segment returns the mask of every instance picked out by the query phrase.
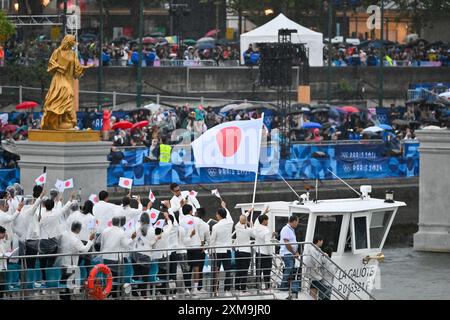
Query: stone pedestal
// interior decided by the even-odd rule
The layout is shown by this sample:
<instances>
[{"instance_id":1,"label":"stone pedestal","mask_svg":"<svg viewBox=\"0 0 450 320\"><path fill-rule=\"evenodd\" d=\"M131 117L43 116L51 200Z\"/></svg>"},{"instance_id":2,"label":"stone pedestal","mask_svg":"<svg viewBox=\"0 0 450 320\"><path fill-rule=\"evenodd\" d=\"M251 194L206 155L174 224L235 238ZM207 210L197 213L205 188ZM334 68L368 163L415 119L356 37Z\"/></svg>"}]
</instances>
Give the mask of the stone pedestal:
<instances>
[{"instance_id":1,"label":"stone pedestal","mask_svg":"<svg viewBox=\"0 0 450 320\"><path fill-rule=\"evenodd\" d=\"M102 189L106 190L107 184L107 169L109 165L107 159L112 143L99 141L99 132L92 133L98 137L94 142L92 137L87 137L88 141L84 142L60 142L36 141L36 134L33 141L24 141L16 142L17 148L21 158L19 162L21 183L25 189L26 194L30 194L35 183L35 179L42 174L45 165L47 169L47 182L45 186L47 190L54 188L57 179L64 180L74 178L74 188L65 190L65 200L72 191L77 191L81 186L81 196L83 201L87 199L91 193L97 193ZM66 141L68 136L77 135L74 131L56 131L51 134L45 132L41 134L40 139ZM46 134L51 138L45 139ZM80 138L81 134L77 134Z\"/></svg>"},{"instance_id":2,"label":"stone pedestal","mask_svg":"<svg viewBox=\"0 0 450 320\"><path fill-rule=\"evenodd\" d=\"M416 134L420 142L419 203L419 230L414 236L414 249L422 251L450 252L450 148L450 130L419 130Z\"/></svg>"}]
</instances>

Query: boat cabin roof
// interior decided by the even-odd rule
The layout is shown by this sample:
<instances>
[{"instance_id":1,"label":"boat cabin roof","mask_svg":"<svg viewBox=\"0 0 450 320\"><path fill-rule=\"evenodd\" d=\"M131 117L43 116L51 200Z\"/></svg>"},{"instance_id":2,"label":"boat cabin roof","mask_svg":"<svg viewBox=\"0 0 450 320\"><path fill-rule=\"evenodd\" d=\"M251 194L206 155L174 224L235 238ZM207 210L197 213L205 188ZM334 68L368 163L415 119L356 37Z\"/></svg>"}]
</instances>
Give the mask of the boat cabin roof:
<instances>
[{"instance_id":1,"label":"boat cabin roof","mask_svg":"<svg viewBox=\"0 0 450 320\"><path fill-rule=\"evenodd\" d=\"M301 204L297 201L292 202L280 201L259 203L255 203L255 210L260 211L264 210L268 204L270 206L270 210L273 211L284 212L288 213L290 209L297 212L298 211L308 213L324 214L329 213L335 214L336 213L353 213L378 210L394 209L399 207L406 206L405 202L396 201L392 203L387 203L384 199L368 198L363 199L357 198L349 198L347 199L340 199L320 200L316 202L311 201ZM237 204L235 208L244 209L251 208L252 204L250 203L244 203L242 204Z\"/></svg>"}]
</instances>

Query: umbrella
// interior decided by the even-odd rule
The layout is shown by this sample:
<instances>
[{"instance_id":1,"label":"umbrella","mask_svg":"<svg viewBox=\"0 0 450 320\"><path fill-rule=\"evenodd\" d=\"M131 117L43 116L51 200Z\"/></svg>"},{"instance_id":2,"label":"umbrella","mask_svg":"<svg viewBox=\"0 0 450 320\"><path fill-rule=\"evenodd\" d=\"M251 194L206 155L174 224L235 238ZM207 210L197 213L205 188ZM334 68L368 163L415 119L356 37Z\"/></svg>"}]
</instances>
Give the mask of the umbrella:
<instances>
[{"instance_id":1,"label":"umbrella","mask_svg":"<svg viewBox=\"0 0 450 320\"><path fill-rule=\"evenodd\" d=\"M26 101L20 104L16 105L16 110L32 109L38 106L38 103L31 101Z\"/></svg>"},{"instance_id":2,"label":"umbrella","mask_svg":"<svg viewBox=\"0 0 450 320\"><path fill-rule=\"evenodd\" d=\"M142 39L144 45L145 44L154 44L158 43L158 40L152 37L146 37Z\"/></svg>"},{"instance_id":3,"label":"umbrella","mask_svg":"<svg viewBox=\"0 0 450 320\"><path fill-rule=\"evenodd\" d=\"M158 44L167 44L168 42L166 38L162 37L159 37L157 38Z\"/></svg>"},{"instance_id":4,"label":"umbrella","mask_svg":"<svg viewBox=\"0 0 450 320\"><path fill-rule=\"evenodd\" d=\"M332 117L339 117L340 115L340 114L337 108L335 107L331 107L329 110L329 116Z\"/></svg>"},{"instance_id":5,"label":"umbrella","mask_svg":"<svg viewBox=\"0 0 450 320\"><path fill-rule=\"evenodd\" d=\"M215 46L216 45L212 42L206 42L198 43L197 41L197 45L196 45L198 49L202 50L207 49L213 49Z\"/></svg>"},{"instance_id":6,"label":"umbrella","mask_svg":"<svg viewBox=\"0 0 450 320\"><path fill-rule=\"evenodd\" d=\"M121 36L119 37L118 37L112 40L113 43L126 43L132 41L133 39L129 37L125 36Z\"/></svg>"},{"instance_id":7,"label":"umbrella","mask_svg":"<svg viewBox=\"0 0 450 320\"><path fill-rule=\"evenodd\" d=\"M208 31L205 35L205 37L213 37L217 35L220 31L220 29L215 29Z\"/></svg>"},{"instance_id":8,"label":"umbrella","mask_svg":"<svg viewBox=\"0 0 450 320\"><path fill-rule=\"evenodd\" d=\"M178 42L178 41L176 36L169 36L165 37L165 39L169 44L173 44Z\"/></svg>"},{"instance_id":9,"label":"umbrella","mask_svg":"<svg viewBox=\"0 0 450 320\"><path fill-rule=\"evenodd\" d=\"M10 141L11 140L2 140L1 143L1 147L8 152L9 152L13 154L19 155L16 144L15 144L14 140Z\"/></svg>"},{"instance_id":10,"label":"umbrella","mask_svg":"<svg viewBox=\"0 0 450 320\"><path fill-rule=\"evenodd\" d=\"M16 125L10 124L6 124L6 125L0 128L0 131L3 132L15 132L19 127Z\"/></svg>"},{"instance_id":11,"label":"umbrella","mask_svg":"<svg viewBox=\"0 0 450 320\"><path fill-rule=\"evenodd\" d=\"M400 126L408 125L410 121L401 119L396 119L395 121L394 119L392 123L395 124L399 125Z\"/></svg>"},{"instance_id":12,"label":"umbrella","mask_svg":"<svg viewBox=\"0 0 450 320\"><path fill-rule=\"evenodd\" d=\"M318 129L322 128L322 125L320 123L312 122L307 122L303 124L302 128L307 129L313 129L317 128Z\"/></svg>"},{"instance_id":13,"label":"umbrella","mask_svg":"<svg viewBox=\"0 0 450 320\"><path fill-rule=\"evenodd\" d=\"M359 109L353 106L344 106L337 109L341 109L339 110L343 111L347 113L358 113L360 112Z\"/></svg>"},{"instance_id":14,"label":"umbrella","mask_svg":"<svg viewBox=\"0 0 450 320\"><path fill-rule=\"evenodd\" d=\"M155 112L159 110L160 110L161 106L159 104L151 103L151 104L144 106L144 108L151 111L151 112Z\"/></svg>"},{"instance_id":15,"label":"umbrella","mask_svg":"<svg viewBox=\"0 0 450 320\"><path fill-rule=\"evenodd\" d=\"M201 38L197 40L197 44L205 42L210 42L215 43L215 39L211 37L204 37L202 38Z\"/></svg>"},{"instance_id":16,"label":"umbrella","mask_svg":"<svg viewBox=\"0 0 450 320\"><path fill-rule=\"evenodd\" d=\"M392 130L394 129L390 126L386 124L381 124L377 126L381 128L384 130Z\"/></svg>"},{"instance_id":17,"label":"umbrella","mask_svg":"<svg viewBox=\"0 0 450 320\"><path fill-rule=\"evenodd\" d=\"M113 130L118 129L129 129L133 127L133 124L131 122L127 121L123 121L115 123L112 127Z\"/></svg>"},{"instance_id":18,"label":"umbrella","mask_svg":"<svg viewBox=\"0 0 450 320\"><path fill-rule=\"evenodd\" d=\"M444 92L440 94L439 93L439 97L448 99L449 101L450 99L450 91L446 91L448 92Z\"/></svg>"},{"instance_id":19,"label":"umbrella","mask_svg":"<svg viewBox=\"0 0 450 320\"><path fill-rule=\"evenodd\" d=\"M231 110L235 110L240 106L236 104L230 104L220 109L220 113L225 113Z\"/></svg>"},{"instance_id":20,"label":"umbrella","mask_svg":"<svg viewBox=\"0 0 450 320\"><path fill-rule=\"evenodd\" d=\"M324 112L329 112L329 109L321 107L320 108L316 108L311 111L311 114L319 113Z\"/></svg>"},{"instance_id":21,"label":"umbrella","mask_svg":"<svg viewBox=\"0 0 450 320\"><path fill-rule=\"evenodd\" d=\"M145 127L149 124L149 121L145 120L143 121L138 122L134 124L133 123L132 130Z\"/></svg>"},{"instance_id":22,"label":"umbrella","mask_svg":"<svg viewBox=\"0 0 450 320\"><path fill-rule=\"evenodd\" d=\"M363 131L363 133L377 133L383 131L384 131L384 129L378 126L370 126L372 127L365 128Z\"/></svg>"},{"instance_id":23,"label":"umbrella","mask_svg":"<svg viewBox=\"0 0 450 320\"><path fill-rule=\"evenodd\" d=\"M183 42L184 44L189 46L193 46L197 44L197 41L193 39L185 39Z\"/></svg>"}]
</instances>

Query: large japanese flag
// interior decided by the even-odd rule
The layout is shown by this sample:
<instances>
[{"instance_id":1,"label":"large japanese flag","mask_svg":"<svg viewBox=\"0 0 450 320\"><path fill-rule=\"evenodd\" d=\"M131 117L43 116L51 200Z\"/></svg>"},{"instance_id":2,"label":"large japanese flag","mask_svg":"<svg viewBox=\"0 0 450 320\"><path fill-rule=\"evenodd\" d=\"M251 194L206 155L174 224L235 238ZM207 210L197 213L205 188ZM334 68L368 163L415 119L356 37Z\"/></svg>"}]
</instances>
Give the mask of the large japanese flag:
<instances>
[{"instance_id":1,"label":"large japanese flag","mask_svg":"<svg viewBox=\"0 0 450 320\"><path fill-rule=\"evenodd\" d=\"M196 167L215 167L238 170L257 172L258 168L261 139L261 132L263 125L263 118L255 120L234 121L221 124L208 130L191 144L193 149Z\"/></svg>"}]
</instances>

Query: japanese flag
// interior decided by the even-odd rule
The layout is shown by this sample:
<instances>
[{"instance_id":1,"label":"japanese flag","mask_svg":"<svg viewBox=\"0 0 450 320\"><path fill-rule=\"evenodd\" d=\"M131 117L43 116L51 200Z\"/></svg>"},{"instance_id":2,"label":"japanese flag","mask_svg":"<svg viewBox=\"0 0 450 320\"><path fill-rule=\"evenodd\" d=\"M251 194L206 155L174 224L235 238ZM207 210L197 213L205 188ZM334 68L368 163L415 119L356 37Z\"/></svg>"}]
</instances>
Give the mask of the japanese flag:
<instances>
[{"instance_id":1,"label":"japanese flag","mask_svg":"<svg viewBox=\"0 0 450 320\"><path fill-rule=\"evenodd\" d=\"M64 190L64 181L57 179L57 182L56 180L55 186L59 192L63 192Z\"/></svg>"},{"instance_id":2,"label":"japanese flag","mask_svg":"<svg viewBox=\"0 0 450 320\"><path fill-rule=\"evenodd\" d=\"M197 168L206 167L214 167L254 172L258 172L260 150L263 121L263 117L255 120L248 120L227 122L216 126L207 130L201 136L191 143L195 160L195 165Z\"/></svg>"},{"instance_id":3,"label":"japanese flag","mask_svg":"<svg viewBox=\"0 0 450 320\"><path fill-rule=\"evenodd\" d=\"M198 192L197 192L193 190L192 189L189 193L190 196L195 197L197 196Z\"/></svg>"},{"instance_id":4,"label":"japanese flag","mask_svg":"<svg viewBox=\"0 0 450 320\"><path fill-rule=\"evenodd\" d=\"M154 224L154 228L161 228L161 229L163 228L165 224L165 220L164 219L160 219Z\"/></svg>"},{"instance_id":5,"label":"japanese flag","mask_svg":"<svg viewBox=\"0 0 450 320\"><path fill-rule=\"evenodd\" d=\"M217 196L215 197L221 198L220 193L219 195L218 189L213 189L215 190L211 190L211 194Z\"/></svg>"},{"instance_id":6,"label":"japanese flag","mask_svg":"<svg viewBox=\"0 0 450 320\"><path fill-rule=\"evenodd\" d=\"M127 189L131 189L132 188L133 180L133 179L126 178L124 177L120 177L119 182L119 186Z\"/></svg>"},{"instance_id":7,"label":"japanese flag","mask_svg":"<svg viewBox=\"0 0 450 320\"><path fill-rule=\"evenodd\" d=\"M134 219L130 219L128 223L126 223L124 227L125 231L133 230L135 227L136 222L135 221Z\"/></svg>"},{"instance_id":8,"label":"japanese flag","mask_svg":"<svg viewBox=\"0 0 450 320\"><path fill-rule=\"evenodd\" d=\"M149 215L151 224L155 224L157 220L160 213L161 212L155 209L151 209L149 212Z\"/></svg>"},{"instance_id":9,"label":"japanese flag","mask_svg":"<svg viewBox=\"0 0 450 320\"><path fill-rule=\"evenodd\" d=\"M155 202L156 198L153 193L151 189L149 192L149 194L148 199L153 203Z\"/></svg>"},{"instance_id":10,"label":"japanese flag","mask_svg":"<svg viewBox=\"0 0 450 320\"><path fill-rule=\"evenodd\" d=\"M35 179L35 181L37 185L41 185L46 183L47 173L44 173L39 176L39 177Z\"/></svg>"},{"instance_id":11,"label":"japanese flag","mask_svg":"<svg viewBox=\"0 0 450 320\"><path fill-rule=\"evenodd\" d=\"M64 189L74 188L72 187L74 187L73 178L69 179L63 182Z\"/></svg>"},{"instance_id":12,"label":"japanese flag","mask_svg":"<svg viewBox=\"0 0 450 320\"><path fill-rule=\"evenodd\" d=\"M181 221L181 226L185 229L189 231L190 231L195 228L195 221L193 217L189 217L189 216L187 217Z\"/></svg>"},{"instance_id":13,"label":"japanese flag","mask_svg":"<svg viewBox=\"0 0 450 320\"><path fill-rule=\"evenodd\" d=\"M88 223L87 225L87 229L91 231L95 229L94 228L96 227L96 221L95 219L91 219Z\"/></svg>"},{"instance_id":14,"label":"japanese flag","mask_svg":"<svg viewBox=\"0 0 450 320\"><path fill-rule=\"evenodd\" d=\"M96 194L92 194L89 196L89 200L93 202L95 204L99 202L98 197Z\"/></svg>"}]
</instances>

